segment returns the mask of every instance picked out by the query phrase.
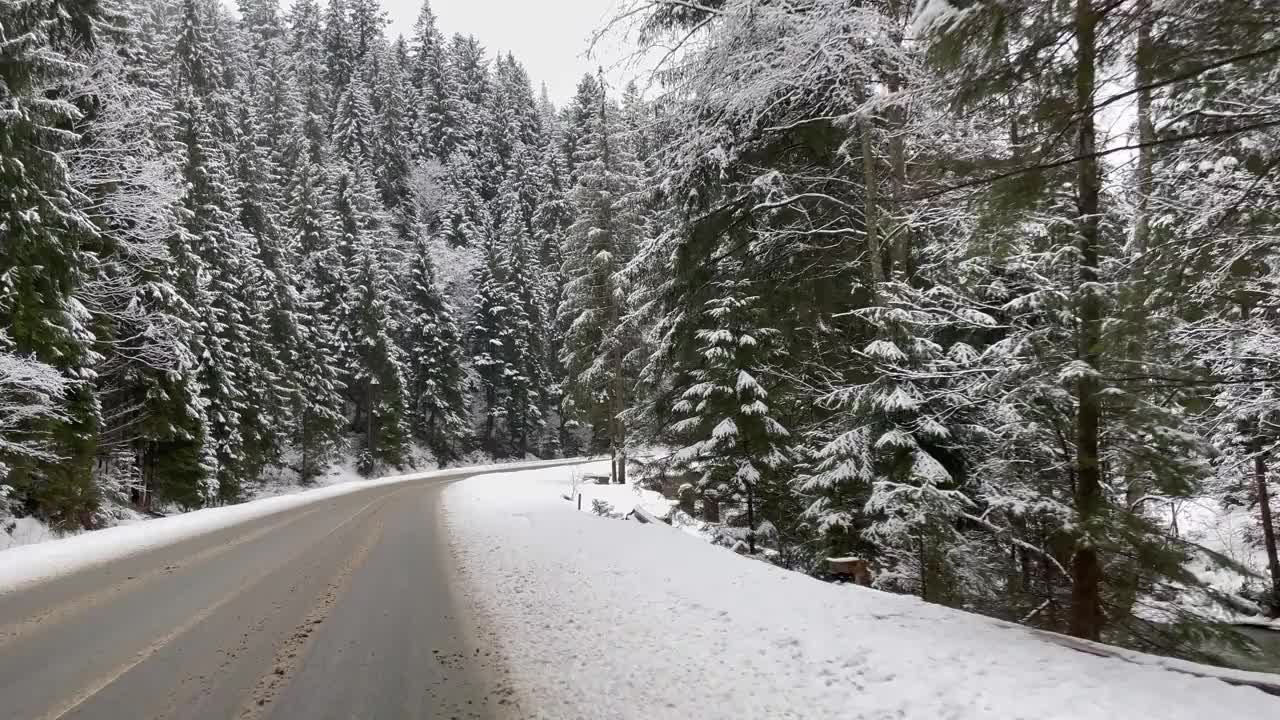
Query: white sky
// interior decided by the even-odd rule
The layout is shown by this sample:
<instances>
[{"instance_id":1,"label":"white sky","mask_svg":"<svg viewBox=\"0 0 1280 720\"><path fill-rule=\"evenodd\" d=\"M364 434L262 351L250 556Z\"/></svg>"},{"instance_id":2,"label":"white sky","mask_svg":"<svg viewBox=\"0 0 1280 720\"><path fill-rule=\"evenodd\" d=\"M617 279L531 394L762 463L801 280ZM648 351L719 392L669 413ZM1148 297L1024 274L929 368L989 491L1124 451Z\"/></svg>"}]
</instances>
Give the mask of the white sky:
<instances>
[{"instance_id":1,"label":"white sky","mask_svg":"<svg viewBox=\"0 0 1280 720\"><path fill-rule=\"evenodd\" d=\"M545 83L553 101L560 106L571 97L582 74L593 70L600 64L610 65L614 58L587 59L584 54L589 45L591 33L603 24L616 8L616 0L430 0L441 30L447 38L456 32L476 36L492 56L510 51L526 66L535 85ZM392 21L389 37L402 34L408 37L420 10L422 0L381 0Z\"/></svg>"},{"instance_id":2,"label":"white sky","mask_svg":"<svg viewBox=\"0 0 1280 720\"><path fill-rule=\"evenodd\" d=\"M430 0L441 30L447 38L456 33L474 35L485 47L490 57L511 52L528 70L537 93L540 84L545 83L551 98L560 107L571 98L582 75L603 65L613 85L619 90L629 80L639 76L635 71L618 66L623 54L616 40L590 59L585 56L593 31L603 26L618 8L620 0ZM381 0L392 22L387 32L390 38L402 34L409 38L423 0ZM289 7L293 0L280 0L283 8ZM236 0L225 0L234 8Z\"/></svg>"}]
</instances>

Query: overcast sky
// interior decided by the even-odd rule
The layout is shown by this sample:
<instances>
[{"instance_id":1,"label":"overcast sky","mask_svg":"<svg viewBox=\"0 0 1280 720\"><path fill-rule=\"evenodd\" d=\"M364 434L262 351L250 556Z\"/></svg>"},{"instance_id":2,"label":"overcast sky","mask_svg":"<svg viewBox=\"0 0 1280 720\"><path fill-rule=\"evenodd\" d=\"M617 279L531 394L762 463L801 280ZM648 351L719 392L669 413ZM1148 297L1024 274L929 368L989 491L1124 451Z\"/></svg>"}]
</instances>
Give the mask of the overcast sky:
<instances>
[{"instance_id":1,"label":"overcast sky","mask_svg":"<svg viewBox=\"0 0 1280 720\"><path fill-rule=\"evenodd\" d=\"M586 55L593 31L603 27L622 5L624 0L430 0L446 39L456 33L475 35L485 47L490 58L509 51L527 67L536 92L544 82L551 98L560 107L571 98L582 75L603 66L610 84L619 93L629 80L636 79L644 90L648 74L643 70L648 64L631 62L625 38L616 33L610 35L589 59ZM389 39L401 34L409 39L423 0L380 0L391 21L388 31ZM280 0L282 8L287 10L294 0ZM225 4L235 10L237 0L224 0Z\"/></svg>"},{"instance_id":2,"label":"overcast sky","mask_svg":"<svg viewBox=\"0 0 1280 720\"><path fill-rule=\"evenodd\" d=\"M588 60L584 55L592 33L616 7L616 0L430 0L441 30L447 37L456 32L475 35L491 55L510 52L525 64L535 85L544 81L553 100L559 105L572 96L578 80L584 72L593 70L600 60ZM408 38L421 7L422 0L381 0L392 21L389 35L403 34Z\"/></svg>"},{"instance_id":3,"label":"overcast sky","mask_svg":"<svg viewBox=\"0 0 1280 720\"><path fill-rule=\"evenodd\" d=\"M456 32L475 35L486 48L491 58L498 53L512 52L526 66L537 89L539 84L545 83L554 102L561 106L571 97L582 74L603 65L614 83L621 85L635 74L615 67L621 54L615 42L612 49L590 59L585 56L592 32L603 24L618 6L618 0L430 0L441 30L447 38ZM388 37L404 34L408 39L421 8L422 0L381 0L392 22ZM293 0L281 0L282 6L287 9ZM236 0L226 0L234 8Z\"/></svg>"}]
</instances>

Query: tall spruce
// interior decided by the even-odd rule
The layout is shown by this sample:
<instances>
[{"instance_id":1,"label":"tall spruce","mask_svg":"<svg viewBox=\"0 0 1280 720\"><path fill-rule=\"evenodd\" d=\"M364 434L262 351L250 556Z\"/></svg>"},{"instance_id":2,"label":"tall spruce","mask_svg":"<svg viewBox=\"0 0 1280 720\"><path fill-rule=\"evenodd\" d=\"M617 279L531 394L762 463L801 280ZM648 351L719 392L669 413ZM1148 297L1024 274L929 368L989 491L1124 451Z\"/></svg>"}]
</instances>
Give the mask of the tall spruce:
<instances>
[{"instance_id":1,"label":"tall spruce","mask_svg":"<svg viewBox=\"0 0 1280 720\"><path fill-rule=\"evenodd\" d=\"M583 83L574 104L594 108L577 143L576 163L578 178L568 197L576 220L567 230L562 249L564 288L559 304L560 326L567 329L560 355L568 380L563 409L566 416L587 424L614 459L613 475L619 483L625 481L628 437L624 415L635 368L628 368L628 355L637 343L625 321L630 293L623 270L636 251L642 230L638 209L639 172L623 134L617 105L605 96L603 83Z\"/></svg>"},{"instance_id":2,"label":"tall spruce","mask_svg":"<svg viewBox=\"0 0 1280 720\"><path fill-rule=\"evenodd\" d=\"M29 455L11 455L0 460L9 467L6 483L18 489L24 500L52 522L67 527L87 522L99 502L90 477L99 410L92 391L95 359L90 321L76 295L92 260L84 246L97 235L93 226L73 204L66 168L59 153L77 140L69 130L80 112L59 92L76 68L70 56L90 44L94 17L82 8L65 9L30 3L6 3L0 10L0 104L6 108L0 119L0 185L6 188L0 206L4 240L0 253L0 326L7 328L0 350L55 366L67 382L62 412L34 417L30 430L48 435L58 462L38 462Z\"/></svg>"},{"instance_id":3,"label":"tall spruce","mask_svg":"<svg viewBox=\"0 0 1280 720\"><path fill-rule=\"evenodd\" d=\"M465 407L465 376L462 361L462 344L453 309L446 301L438 285L429 242L422 236L415 245L408 282L406 348L408 360L410 427L414 438L428 447L442 466L456 459L462 452L467 430Z\"/></svg>"}]
</instances>

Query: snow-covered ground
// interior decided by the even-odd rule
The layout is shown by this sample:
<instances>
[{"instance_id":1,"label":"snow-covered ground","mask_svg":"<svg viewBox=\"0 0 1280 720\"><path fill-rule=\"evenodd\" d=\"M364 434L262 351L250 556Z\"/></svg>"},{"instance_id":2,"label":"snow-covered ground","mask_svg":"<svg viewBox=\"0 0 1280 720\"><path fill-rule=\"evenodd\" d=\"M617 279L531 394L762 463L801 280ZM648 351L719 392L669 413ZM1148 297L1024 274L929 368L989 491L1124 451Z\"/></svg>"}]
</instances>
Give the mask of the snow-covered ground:
<instances>
[{"instance_id":1,"label":"snow-covered ground","mask_svg":"<svg viewBox=\"0 0 1280 720\"><path fill-rule=\"evenodd\" d=\"M578 495L582 496L581 509L585 512L621 517L625 517L637 507L641 507L654 517L665 518L675 503L660 493L639 487L630 482L624 485L613 484L601 485L593 483L588 475L607 476L609 468L608 463L603 463L604 472L596 473L598 464L580 466L569 469L566 474L566 483L562 489L562 497L576 504Z\"/></svg>"},{"instance_id":2,"label":"snow-covered ground","mask_svg":"<svg viewBox=\"0 0 1280 720\"><path fill-rule=\"evenodd\" d=\"M311 503L372 487L453 474L464 468L451 468L383 478L375 480L354 479L340 471L321 480L321 487L278 495L235 505L208 509L127 524L60 538L37 536L34 531L24 530L24 537L33 535L31 543L0 550L0 593L43 581L111 560L131 555ZM483 472L512 467L536 468L566 462L562 460L494 464L465 468L470 471Z\"/></svg>"},{"instance_id":3,"label":"snow-covered ground","mask_svg":"<svg viewBox=\"0 0 1280 720\"><path fill-rule=\"evenodd\" d=\"M311 484L305 487L301 486L295 473L290 473L286 476L270 480L253 488L250 492L252 502L253 501L348 483L361 482L365 480L356 469L353 460L348 460L342 463L336 463L330 466L328 470L312 480Z\"/></svg>"},{"instance_id":4,"label":"snow-covered ground","mask_svg":"<svg viewBox=\"0 0 1280 720\"><path fill-rule=\"evenodd\" d=\"M481 615L483 630L507 662L503 684L513 692L512 717L562 720L608 718L1035 718L1131 718L1280 717L1280 699L1257 690L1060 647L1020 627L865 588L828 584L731 553L663 525L645 525L594 516L563 498L575 470L560 468L480 477L451 486L445 494L446 517L463 576L463 591ZM607 472L607 464L595 464L589 472ZM1280 683L1280 676L1252 676Z\"/></svg>"},{"instance_id":5,"label":"snow-covered ground","mask_svg":"<svg viewBox=\"0 0 1280 720\"><path fill-rule=\"evenodd\" d=\"M1226 566L1203 554L1194 557L1188 567L1205 585L1219 593L1239 597L1247 586L1259 592L1265 589L1269 577L1265 551L1259 542L1250 542L1248 536L1260 534L1260 522L1255 510L1242 507L1224 507L1218 499L1208 497L1178 502L1176 513L1178 532L1187 540L1226 558L1247 570L1248 574ZM1180 607L1218 621L1265 625L1280 628L1280 621L1268 621L1260 615L1249 615L1214 601L1202 592L1189 590L1176 599Z\"/></svg>"}]
</instances>

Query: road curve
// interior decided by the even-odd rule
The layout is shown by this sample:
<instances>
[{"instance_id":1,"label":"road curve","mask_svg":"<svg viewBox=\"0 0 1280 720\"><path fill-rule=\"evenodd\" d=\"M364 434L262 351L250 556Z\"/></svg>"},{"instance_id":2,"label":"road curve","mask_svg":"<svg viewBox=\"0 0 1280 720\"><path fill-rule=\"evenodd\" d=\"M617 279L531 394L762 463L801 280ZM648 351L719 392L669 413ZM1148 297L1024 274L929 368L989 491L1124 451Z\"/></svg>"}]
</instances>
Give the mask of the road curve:
<instances>
[{"instance_id":1,"label":"road curve","mask_svg":"<svg viewBox=\"0 0 1280 720\"><path fill-rule=\"evenodd\" d=\"M505 692L494 679L488 653L476 644L475 625L453 592L454 564L440 520L441 489L467 472L454 476L375 487L305 505L0 596L0 720L228 719L487 718L497 715Z\"/></svg>"}]
</instances>

